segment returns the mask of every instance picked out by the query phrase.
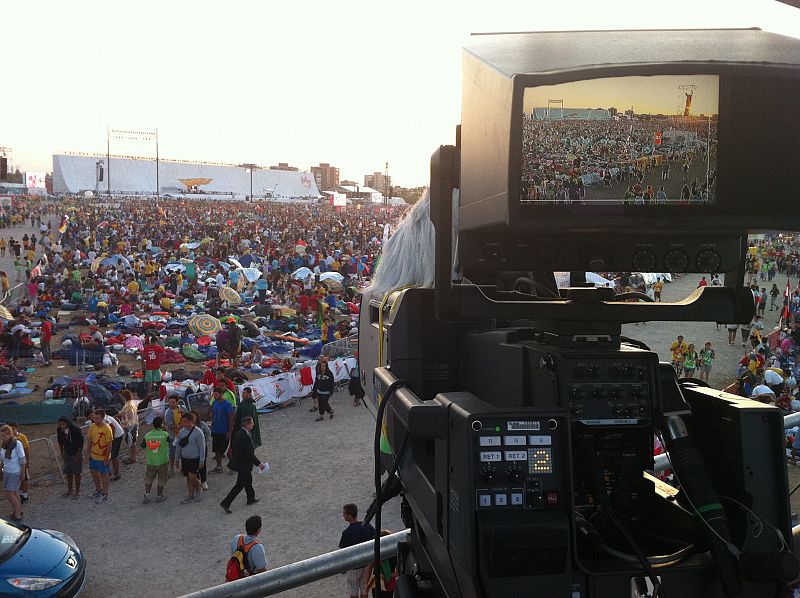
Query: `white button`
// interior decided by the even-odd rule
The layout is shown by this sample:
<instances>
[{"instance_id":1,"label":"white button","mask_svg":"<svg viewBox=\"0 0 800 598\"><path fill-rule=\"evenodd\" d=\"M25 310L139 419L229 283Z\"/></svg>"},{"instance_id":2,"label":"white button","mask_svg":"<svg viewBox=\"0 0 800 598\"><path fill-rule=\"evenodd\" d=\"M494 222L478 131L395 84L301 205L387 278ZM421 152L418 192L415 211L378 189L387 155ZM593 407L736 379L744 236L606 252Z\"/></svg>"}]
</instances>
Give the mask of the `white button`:
<instances>
[{"instance_id":1,"label":"white button","mask_svg":"<svg viewBox=\"0 0 800 598\"><path fill-rule=\"evenodd\" d=\"M528 437L529 443L535 446L548 446L552 444L552 437L549 435L533 435Z\"/></svg>"},{"instance_id":2,"label":"white button","mask_svg":"<svg viewBox=\"0 0 800 598\"><path fill-rule=\"evenodd\" d=\"M527 441L526 436L503 436L503 444L507 446L525 446Z\"/></svg>"},{"instance_id":3,"label":"white button","mask_svg":"<svg viewBox=\"0 0 800 598\"><path fill-rule=\"evenodd\" d=\"M479 439L479 446L501 446L501 436L481 436Z\"/></svg>"},{"instance_id":4,"label":"white button","mask_svg":"<svg viewBox=\"0 0 800 598\"><path fill-rule=\"evenodd\" d=\"M514 506L522 506L523 504L523 494L521 493L513 492L515 493L511 493L511 505Z\"/></svg>"},{"instance_id":5,"label":"white button","mask_svg":"<svg viewBox=\"0 0 800 598\"><path fill-rule=\"evenodd\" d=\"M505 494L496 494L495 497L495 505L498 506L507 506L507 495Z\"/></svg>"},{"instance_id":6,"label":"white button","mask_svg":"<svg viewBox=\"0 0 800 598\"><path fill-rule=\"evenodd\" d=\"M491 462L502 461L502 451L480 452L479 458L481 462Z\"/></svg>"},{"instance_id":7,"label":"white button","mask_svg":"<svg viewBox=\"0 0 800 598\"><path fill-rule=\"evenodd\" d=\"M491 505L491 495L487 494L480 494L478 495L479 507L490 507Z\"/></svg>"},{"instance_id":8,"label":"white button","mask_svg":"<svg viewBox=\"0 0 800 598\"><path fill-rule=\"evenodd\" d=\"M517 451L505 451L505 461L527 461L527 451L523 450L519 450Z\"/></svg>"}]
</instances>

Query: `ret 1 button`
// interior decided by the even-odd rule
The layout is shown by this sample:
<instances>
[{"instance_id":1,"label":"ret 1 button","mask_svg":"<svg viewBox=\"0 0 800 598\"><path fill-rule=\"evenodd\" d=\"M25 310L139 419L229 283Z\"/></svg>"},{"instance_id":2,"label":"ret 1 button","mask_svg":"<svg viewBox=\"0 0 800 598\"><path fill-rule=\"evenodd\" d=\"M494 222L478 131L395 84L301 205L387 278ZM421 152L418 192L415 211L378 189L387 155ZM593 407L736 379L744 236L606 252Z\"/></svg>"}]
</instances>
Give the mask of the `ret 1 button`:
<instances>
[{"instance_id":1,"label":"ret 1 button","mask_svg":"<svg viewBox=\"0 0 800 598\"><path fill-rule=\"evenodd\" d=\"M490 507L491 505L491 495L489 494L479 494L478 497L478 501L479 507Z\"/></svg>"}]
</instances>

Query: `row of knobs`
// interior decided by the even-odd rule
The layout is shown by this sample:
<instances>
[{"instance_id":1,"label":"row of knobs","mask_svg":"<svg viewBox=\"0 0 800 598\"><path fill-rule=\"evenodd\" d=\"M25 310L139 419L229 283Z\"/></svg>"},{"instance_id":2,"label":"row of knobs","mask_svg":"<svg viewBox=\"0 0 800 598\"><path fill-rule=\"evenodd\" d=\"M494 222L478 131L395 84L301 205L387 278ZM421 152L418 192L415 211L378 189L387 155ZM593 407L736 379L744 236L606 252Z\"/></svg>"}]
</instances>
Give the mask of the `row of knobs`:
<instances>
[{"instance_id":1,"label":"row of knobs","mask_svg":"<svg viewBox=\"0 0 800 598\"><path fill-rule=\"evenodd\" d=\"M490 464L485 464L480 470L480 475L483 482L489 484L494 483L497 479L498 472L496 467ZM505 467L505 475L508 481L516 482L522 480L525 474L520 466L511 464Z\"/></svg>"},{"instance_id":2,"label":"row of knobs","mask_svg":"<svg viewBox=\"0 0 800 598\"><path fill-rule=\"evenodd\" d=\"M637 378L642 380L646 378L647 372L645 368L627 365L622 367L616 366L612 366L608 368L607 374L609 378L621 378L632 379ZM587 366L576 366L572 372L574 379L580 379L587 378L594 379L598 379L602 371L599 365L594 364Z\"/></svg>"}]
</instances>

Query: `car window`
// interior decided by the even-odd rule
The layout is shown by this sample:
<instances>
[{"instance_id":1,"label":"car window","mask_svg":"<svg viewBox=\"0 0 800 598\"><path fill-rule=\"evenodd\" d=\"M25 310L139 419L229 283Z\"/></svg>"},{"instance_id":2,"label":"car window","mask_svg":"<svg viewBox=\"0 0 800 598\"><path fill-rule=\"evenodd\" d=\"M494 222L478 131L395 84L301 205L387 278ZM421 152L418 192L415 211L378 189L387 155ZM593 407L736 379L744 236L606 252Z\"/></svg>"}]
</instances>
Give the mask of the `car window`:
<instances>
[{"instance_id":1,"label":"car window","mask_svg":"<svg viewBox=\"0 0 800 598\"><path fill-rule=\"evenodd\" d=\"M0 559L1 559L9 555L16 547L17 543L26 532L26 530L12 525L4 520L0 519Z\"/></svg>"}]
</instances>

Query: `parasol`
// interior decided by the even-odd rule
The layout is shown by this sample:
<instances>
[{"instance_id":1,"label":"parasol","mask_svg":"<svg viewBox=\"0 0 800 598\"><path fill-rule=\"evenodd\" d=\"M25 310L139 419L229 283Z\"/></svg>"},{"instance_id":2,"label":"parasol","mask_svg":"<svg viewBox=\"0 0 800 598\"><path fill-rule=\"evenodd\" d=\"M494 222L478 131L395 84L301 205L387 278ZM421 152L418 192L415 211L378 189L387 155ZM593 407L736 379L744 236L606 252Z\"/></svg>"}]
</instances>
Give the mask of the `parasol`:
<instances>
[{"instance_id":1,"label":"parasol","mask_svg":"<svg viewBox=\"0 0 800 598\"><path fill-rule=\"evenodd\" d=\"M90 269L92 273L96 273L101 265L103 261L106 258L102 257L97 257L92 263L90 267Z\"/></svg>"},{"instance_id":2,"label":"parasol","mask_svg":"<svg viewBox=\"0 0 800 598\"><path fill-rule=\"evenodd\" d=\"M7 320L13 320L14 318L9 310L5 306L1 305L0 306L0 319Z\"/></svg>"},{"instance_id":3,"label":"parasol","mask_svg":"<svg viewBox=\"0 0 800 598\"><path fill-rule=\"evenodd\" d=\"M181 263L170 263L164 266L164 270L168 273L177 272L182 272L186 270L186 266Z\"/></svg>"},{"instance_id":4,"label":"parasol","mask_svg":"<svg viewBox=\"0 0 800 598\"><path fill-rule=\"evenodd\" d=\"M248 282L254 282L261 277L262 273L259 269L255 268L243 268L241 272L244 278L246 278Z\"/></svg>"},{"instance_id":5,"label":"parasol","mask_svg":"<svg viewBox=\"0 0 800 598\"><path fill-rule=\"evenodd\" d=\"M303 280L312 275L312 271L306 267L301 267L291 274L291 278L301 280Z\"/></svg>"},{"instance_id":6,"label":"parasol","mask_svg":"<svg viewBox=\"0 0 800 598\"><path fill-rule=\"evenodd\" d=\"M333 280L341 284L344 280L344 276L338 272L331 271L320 274L320 281L325 282L323 281Z\"/></svg>"},{"instance_id":7,"label":"parasol","mask_svg":"<svg viewBox=\"0 0 800 598\"><path fill-rule=\"evenodd\" d=\"M241 303L241 298L238 292L232 288L228 286L223 286L219 291L219 295L222 300L227 302L232 305L237 305Z\"/></svg>"},{"instance_id":8,"label":"parasol","mask_svg":"<svg viewBox=\"0 0 800 598\"><path fill-rule=\"evenodd\" d=\"M210 336L215 334L221 330L222 326L219 320L207 314L200 314L190 317L187 323L188 328L194 335L199 337L204 336Z\"/></svg>"}]
</instances>

